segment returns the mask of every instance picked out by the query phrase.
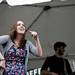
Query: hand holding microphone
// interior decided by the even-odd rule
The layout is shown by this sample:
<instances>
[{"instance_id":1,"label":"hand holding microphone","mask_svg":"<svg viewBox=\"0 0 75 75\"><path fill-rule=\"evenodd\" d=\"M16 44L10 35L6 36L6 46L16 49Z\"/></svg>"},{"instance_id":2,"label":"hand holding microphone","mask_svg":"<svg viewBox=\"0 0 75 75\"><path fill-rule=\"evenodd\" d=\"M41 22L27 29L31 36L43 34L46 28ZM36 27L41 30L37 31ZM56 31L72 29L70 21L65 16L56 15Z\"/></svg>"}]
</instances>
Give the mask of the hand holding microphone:
<instances>
[{"instance_id":1,"label":"hand holding microphone","mask_svg":"<svg viewBox=\"0 0 75 75\"><path fill-rule=\"evenodd\" d=\"M38 32L32 31L29 30L30 34L35 38L33 39L37 39L38 34L36 33Z\"/></svg>"}]
</instances>

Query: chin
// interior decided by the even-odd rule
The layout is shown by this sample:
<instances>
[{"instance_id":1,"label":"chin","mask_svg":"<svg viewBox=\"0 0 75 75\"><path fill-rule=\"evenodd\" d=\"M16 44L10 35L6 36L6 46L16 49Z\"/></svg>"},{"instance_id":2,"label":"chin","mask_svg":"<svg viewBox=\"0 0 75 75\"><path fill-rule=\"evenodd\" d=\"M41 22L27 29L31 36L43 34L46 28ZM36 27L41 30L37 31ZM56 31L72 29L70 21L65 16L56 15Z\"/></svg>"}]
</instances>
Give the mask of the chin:
<instances>
[{"instance_id":1,"label":"chin","mask_svg":"<svg viewBox=\"0 0 75 75\"><path fill-rule=\"evenodd\" d=\"M21 31L17 33L22 34L26 33L22 31L21 33Z\"/></svg>"},{"instance_id":2,"label":"chin","mask_svg":"<svg viewBox=\"0 0 75 75\"><path fill-rule=\"evenodd\" d=\"M25 33L17 33L23 35Z\"/></svg>"},{"instance_id":3,"label":"chin","mask_svg":"<svg viewBox=\"0 0 75 75\"><path fill-rule=\"evenodd\" d=\"M25 30L21 31L22 30L18 30L17 33L20 34L24 34L25 32Z\"/></svg>"},{"instance_id":4,"label":"chin","mask_svg":"<svg viewBox=\"0 0 75 75\"><path fill-rule=\"evenodd\" d=\"M19 34L23 34L25 33L21 33Z\"/></svg>"}]
</instances>

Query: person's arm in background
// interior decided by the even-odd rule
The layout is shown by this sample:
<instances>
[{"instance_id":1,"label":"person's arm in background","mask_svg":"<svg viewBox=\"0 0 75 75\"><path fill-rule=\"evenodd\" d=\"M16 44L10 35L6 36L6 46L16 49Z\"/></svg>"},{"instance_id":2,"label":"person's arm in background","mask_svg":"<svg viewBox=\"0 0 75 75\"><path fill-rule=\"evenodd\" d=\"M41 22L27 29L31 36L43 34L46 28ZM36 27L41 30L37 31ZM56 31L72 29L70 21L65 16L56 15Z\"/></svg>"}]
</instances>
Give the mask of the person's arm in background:
<instances>
[{"instance_id":1,"label":"person's arm in background","mask_svg":"<svg viewBox=\"0 0 75 75\"><path fill-rule=\"evenodd\" d=\"M47 70L42 70L41 75L60 75L58 74L53 72L45 71Z\"/></svg>"},{"instance_id":2,"label":"person's arm in background","mask_svg":"<svg viewBox=\"0 0 75 75\"><path fill-rule=\"evenodd\" d=\"M50 72L49 72L46 70L42 70L41 73L41 75L51 75Z\"/></svg>"},{"instance_id":3,"label":"person's arm in background","mask_svg":"<svg viewBox=\"0 0 75 75\"><path fill-rule=\"evenodd\" d=\"M60 75L54 72L50 72L50 66L51 62L50 64L50 59L51 58L47 57L43 65L42 66L41 71L41 75ZM52 65L51 64L51 66L52 66Z\"/></svg>"},{"instance_id":4,"label":"person's arm in background","mask_svg":"<svg viewBox=\"0 0 75 75\"><path fill-rule=\"evenodd\" d=\"M43 65L42 66L41 71L41 75L50 75L50 72L48 70L49 62L49 58L47 57Z\"/></svg>"}]
</instances>

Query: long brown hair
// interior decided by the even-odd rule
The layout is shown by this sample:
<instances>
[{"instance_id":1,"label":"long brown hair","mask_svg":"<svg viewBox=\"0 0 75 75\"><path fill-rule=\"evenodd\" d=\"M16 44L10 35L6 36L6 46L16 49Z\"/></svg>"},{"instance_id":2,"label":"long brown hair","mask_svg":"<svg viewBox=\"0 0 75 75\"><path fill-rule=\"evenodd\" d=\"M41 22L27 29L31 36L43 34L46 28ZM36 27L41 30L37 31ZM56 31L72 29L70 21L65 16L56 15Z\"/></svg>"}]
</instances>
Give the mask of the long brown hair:
<instances>
[{"instance_id":1,"label":"long brown hair","mask_svg":"<svg viewBox=\"0 0 75 75\"><path fill-rule=\"evenodd\" d=\"M16 37L17 32L16 31L17 24L16 24L12 25L12 27L10 29L10 30L9 34L12 41L13 43L14 41L14 40ZM25 37L25 32L23 36L23 37L20 42L19 47L20 48L24 48L25 44L25 40L26 42Z\"/></svg>"}]
</instances>

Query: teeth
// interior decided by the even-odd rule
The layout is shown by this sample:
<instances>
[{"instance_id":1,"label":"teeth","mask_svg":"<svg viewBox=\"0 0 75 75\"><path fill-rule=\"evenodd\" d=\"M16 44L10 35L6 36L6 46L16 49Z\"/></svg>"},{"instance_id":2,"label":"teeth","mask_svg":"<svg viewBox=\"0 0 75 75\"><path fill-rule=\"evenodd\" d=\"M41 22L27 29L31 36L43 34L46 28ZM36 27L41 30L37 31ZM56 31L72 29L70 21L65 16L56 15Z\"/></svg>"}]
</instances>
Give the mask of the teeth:
<instances>
[{"instance_id":1,"label":"teeth","mask_svg":"<svg viewBox=\"0 0 75 75\"><path fill-rule=\"evenodd\" d=\"M21 29L19 30L23 30L25 29Z\"/></svg>"}]
</instances>

